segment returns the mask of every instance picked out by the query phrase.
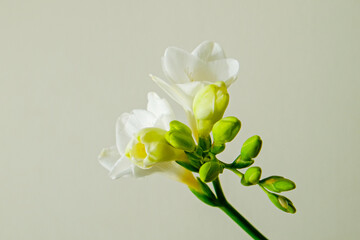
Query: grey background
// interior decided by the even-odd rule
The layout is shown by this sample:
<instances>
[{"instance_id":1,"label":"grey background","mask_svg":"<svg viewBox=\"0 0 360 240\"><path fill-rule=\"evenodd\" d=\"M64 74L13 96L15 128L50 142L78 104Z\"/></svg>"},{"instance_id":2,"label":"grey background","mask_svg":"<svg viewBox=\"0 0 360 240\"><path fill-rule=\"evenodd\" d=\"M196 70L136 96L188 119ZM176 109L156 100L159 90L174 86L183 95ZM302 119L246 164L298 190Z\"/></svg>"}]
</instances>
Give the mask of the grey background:
<instances>
[{"instance_id":1,"label":"grey background","mask_svg":"<svg viewBox=\"0 0 360 240\"><path fill-rule=\"evenodd\" d=\"M238 153L240 147L246 138L258 133L265 143L256 164L262 167L264 176L276 174L288 177L297 183L297 189L286 194L294 203L298 211L295 215L285 214L273 206L259 188L241 186L237 177L229 173L223 175L223 186L230 202L270 239L356 239L359 234L359 178L360 111L359 107L360 47L360 1L204 1L80 1L14 1L0 0L0 150L0 239L104 239L248 239L247 235L219 210L206 206L199 201L182 185L160 176L154 176L141 180L130 179L113 181L108 178L107 173L96 161L102 147L115 143L115 120L123 112L145 107L147 91L156 91L163 97L167 96L147 77L149 73L162 76L160 58L167 46L177 46L190 51L204 40L214 40L221 44L228 56L239 60L241 67L238 81L230 87L231 101L226 114L239 117L243 125L239 135L222 156L223 161L231 161ZM180 119L185 120L181 109L171 100Z\"/></svg>"}]
</instances>

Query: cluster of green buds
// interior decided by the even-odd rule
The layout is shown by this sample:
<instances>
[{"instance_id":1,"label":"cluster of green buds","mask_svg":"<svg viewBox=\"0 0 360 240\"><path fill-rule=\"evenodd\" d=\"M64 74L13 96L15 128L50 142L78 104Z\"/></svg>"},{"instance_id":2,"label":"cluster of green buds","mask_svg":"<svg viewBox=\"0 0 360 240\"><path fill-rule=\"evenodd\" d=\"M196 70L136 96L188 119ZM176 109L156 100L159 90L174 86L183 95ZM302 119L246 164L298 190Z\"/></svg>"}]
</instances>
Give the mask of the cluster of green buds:
<instances>
[{"instance_id":1,"label":"cluster of green buds","mask_svg":"<svg viewBox=\"0 0 360 240\"><path fill-rule=\"evenodd\" d=\"M272 176L261 179L262 168L256 166L250 167L255 161L254 159L258 156L262 146L262 141L260 137L256 135L251 137L244 142L239 155L233 162L229 163L222 162L217 158L217 154L221 153L225 148L227 143L231 142L237 135L241 127L241 122L235 117L231 116L222 118L227 107L229 100L229 95L224 82L217 82L203 88L196 94L193 104L193 110L196 121L198 134L193 134L188 126L178 121L172 121L170 124L170 130L165 134L165 138L170 145L177 149L183 150L187 157L176 162L190 171L200 174L198 180L202 188L202 193L191 190L202 201L212 206L219 206L220 202L207 184L208 183L217 181L220 174L226 169L238 175L241 179L241 185L248 186L258 185L264 191L275 206L284 211L290 213L295 213L296 209L290 200L285 197L278 194L277 193L294 189L296 185L291 180L278 176ZM244 174L238 170L247 168ZM193 136L198 136L198 139L194 140Z\"/></svg>"}]
</instances>

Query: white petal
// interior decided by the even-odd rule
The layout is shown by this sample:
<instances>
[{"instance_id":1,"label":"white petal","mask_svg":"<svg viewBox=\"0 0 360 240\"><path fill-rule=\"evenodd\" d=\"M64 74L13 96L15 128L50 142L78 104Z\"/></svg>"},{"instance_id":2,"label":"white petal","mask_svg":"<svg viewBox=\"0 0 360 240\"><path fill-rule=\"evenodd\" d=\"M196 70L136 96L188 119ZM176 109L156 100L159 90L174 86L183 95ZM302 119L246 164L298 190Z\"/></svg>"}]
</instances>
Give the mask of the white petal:
<instances>
[{"instance_id":1,"label":"white petal","mask_svg":"<svg viewBox=\"0 0 360 240\"><path fill-rule=\"evenodd\" d=\"M222 60L217 60L209 63L209 70L211 71L213 75L216 80L214 81L225 81L223 82L231 81L235 80L237 77L239 69L239 64L237 60L233 59L224 59Z\"/></svg>"},{"instance_id":2,"label":"white petal","mask_svg":"<svg viewBox=\"0 0 360 240\"><path fill-rule=\"evenodd\" d=\"M174 84L175 85L170 85L161 79L155 76L151 75L150 75L153 81L161 88L175 101L185 108L191 110L192 108L192 99L187 96L183 93L181 89L180 89Z\"/></svg>"},{"instance_id":3,"label":"white petal","mask_svg":"<svg viewBox=\"0 0 360 240\"><path fill-rule=\"evenodd\" d=\"M133 176L137 178L139 178L147 176L158 172L158 170L154 168L143 169L138 167L135 165L134 164L133 172Z\"/></svg>"},{"instance_id":4,"label":"white petal","mask_svg":"<svg viewBox=\"0 0 360 240\"><path fill-rule=\"evenodd\" d=\"M164 99L159 97L155 92L149 92L148 95L148 99L147 110L152 113L158 118L165 116L173 117L174 115L173 111L170 106L168 102Z\"/></svg>"},{"instance_id":5,"label":"white petal","mask_svg":"<svg viewBox=\"0 0 360 240\"><path fill-rule=\"evenodd\" d=\"M125 155L125 150L128 143L139 130L147 127L151 127L155 124L156 120L155 115L148 111L144 110L136 109L130 113L125 113L120 116L117 121L116 126L116 143L118 150L121 155Z\"/></svg>"},{"instance_id":6,"label":"white petal","mask_svg":"<svg viewBox=\"0 0 360 240\"><path fill-rule=\"evenodd\" d=\"M192 55L196 56L206 62L212 61L225 58L225 55L223 50L219 44L215 42L207 41L206 41L202 43L197 47L193 50Z\"/></svg>"},{"instance_id":7,"label":"white petal","mask_svg":"<svg viewBox=\"0 0 360 240\"><path fill-rule=\"evenodd\" d=\"M181 49L172 47L166 49L163 59L163 71L170 79L176 83L184 83L189 82L194 80L192 75L195 68L198 71L203 71L205 66L204 67L205 63L197 57L192 55L189 53ZM200 79L195 81L201 81Z\"/></svg>"},{"instance_id":8,"label":"white petal","mask_svg":"<svg viewBox=\"0 0 360 240\"><path fill-rule=\"evenodd\" d=\"M122 156L116 163L109 173L109 175L112 179L116 179L122 177L128 177L133 176L133 168L134 168L133 164L129 159L124 156Z\"/></svg>"},{"instance_id":9,"label":"white petal","mask_svg":"<svg viewBox=\"0 0 360 240\"><path fill-rule=\"evenodd\" d=\"M211 82L190 82L188 83L180 84L176 84L184 93L193 99L198 91L204 87L205 86L209 84L211 84Z\"/></svg>"},{"instance_id":10,"label":"white petal","mask_svg":"<svg viewBox=\"0 0 360 240\"><path fill-rule=\"evenodd\" d=\"M115 145L111 147L105 148L103 149L98 157L98 159L101 165L109 171L113 168L115 164L120 157L120 155Z\"/></svg>"}]
</instances>

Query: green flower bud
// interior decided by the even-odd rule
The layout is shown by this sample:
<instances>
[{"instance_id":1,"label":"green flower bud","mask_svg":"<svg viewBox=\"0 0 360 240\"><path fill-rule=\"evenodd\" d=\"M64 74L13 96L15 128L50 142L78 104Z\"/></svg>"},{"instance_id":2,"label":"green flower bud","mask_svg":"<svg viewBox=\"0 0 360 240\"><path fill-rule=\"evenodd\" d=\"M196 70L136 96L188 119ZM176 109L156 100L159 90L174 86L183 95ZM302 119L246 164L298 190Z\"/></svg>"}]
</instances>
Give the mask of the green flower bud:
<instances>
[{"instance_id":1,"label":"green flower bud","mask_svg":"<svg viewBox=\"0 0 360 240\"><path fill-rule=\"evenodd\" d=\"M241 125L241 122L235 117L225 117L214 124L212 131L215 146L216 145L220 145L224 144L233 140L238 133L240 129Z\"/></svg>"},{"instance_id":2,"label":"green flower bud","mask_svg":"<svg viewBox=\"0 0 360 240\"><path fill-rule=\"evenodd\" d=\"M269 177L264 179L260 181L260 184L267 189L271 191L279 193L285 191L289 191L295 189L296 187L295 183L290 180L280 176L271 176Z\"/></svg>"},{"instance_id":3,"label":"green flower bud","mask_svg":"<svg viewBox=\"0 0 360 240\"><path fill-rule=\"evenodd\" d=\"M184 134L192 136L190 135L192 135L192 131L191 130L188 126L183 123L179 122L181 121L174 120L172 121L171 121L169 125L170 127L170 131L178 131L183 133Z\"/></svg>"},{"instance_id":4,"label":"green flower bud","mask_svg":"<svg viewBox=\"0 0 360 240\"><path fill-rule=\"evenodd\" d=\"M248 186L257 184L258 183L261 176L261 172L262 172L260 167L251 167L246 171L241 180L241 182L244 186Z\"/></svg>"},{"instance_id":5,"label":"green flower bud","mask_svg":"<svg viewBox=\"0 0 360 240\"><path fill-rule=\"evenodd\" d=\"M200 179L204 182L211 182L217 178L219 174L223 172L223 168L221 164L217 161L209 161L211 162L206 162L206 163L202 165L199 171Z\"/></svg>"},{"instance_id":6,"label":"green flower bud","mask_svg":"<svg viewBox=\"0 0 360 240\"><path fill-rule=\"evenodd\" d=\"M188 152L192 152L194 151L196 146L194 140L192 136L182 132L178 131L175 130L175 131L170 130L170 131L166 133L165 137L168 143L172 145L174 147Z\"/></svg>"},{"instance_id":7,"label":"green flower bud","mask_svg":"<svg viewBox=\"0 0 360 240\"><path fill-rule=\"evenodd\" d=\"M254 160L245 157L245 158L240 155L234 160L233 164L232 162L234 168L238 168L239 169L248 167L254 163Z\"/></svg>"},{"instance_id":8,"label":"green flower bud","mask_svg":"<svg viewBox=\"0 0 360 240\"><path fill-rule=\"evenodd\" d=\"M259 153L261 149L262 143L262 141L260 137L256 135L255 135L246 140L242 147L241 151L241 155L245 158L255 158Z\"/></svg>"},{"instance_id":9,"label":"green flower bud","mask_svg":"<svg viewBox=\"0 0 360 240\"><path fill-rule=\"evenodd\" d=\"M203 88L195 95L193 103L193 110L197 125L198 133L200 137L206 136L210 133L213 126L217 121L221 119L227 107L229 100L229 95L225 83L220 81L213 84L207 86Z\"/></svg>"},{"instance_id":10,"label":"green flower bud","mask_svg":"<svg viewBox=\"0 0 360 240\"><path fill-rule=\"evenodd\" d=\"M165 138L166 130L158 128L144 128L138 132L134 138L129 143L126 148L125 155L138 166L141 168L150 168L155 164L159 162L181 160L185 160L187 159L184 151L177 149L173 147L167 142Z\"/></svg>"},{"instance_id":11,"label":"green flower bud","mask_svg":"<svg viewBox=\"0 0 360 240\"><path fill-rule=\"evenodd\" d=\"M275 206L279 208L281 210L288 213L295 213L296 211L296 210L293 204L290 200L283 196L276 194L268 192L267 193L267 194L269 198Z\"/></svg>"}]
</instances>

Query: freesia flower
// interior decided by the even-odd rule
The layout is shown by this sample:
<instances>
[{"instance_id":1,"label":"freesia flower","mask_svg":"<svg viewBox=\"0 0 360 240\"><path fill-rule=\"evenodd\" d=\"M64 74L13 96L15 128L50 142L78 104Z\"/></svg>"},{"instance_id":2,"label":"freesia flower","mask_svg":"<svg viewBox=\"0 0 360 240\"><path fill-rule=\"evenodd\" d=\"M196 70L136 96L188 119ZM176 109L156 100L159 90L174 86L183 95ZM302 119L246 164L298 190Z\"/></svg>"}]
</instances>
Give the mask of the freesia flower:
<instances>
[{"instance_id":1,"label":"freesia flower","mask_svg":"<svg viewBox=\"0 0 360 240\"><path fill-rule=\"evenodd\" d=\"M147 110L134 110L130 113L124 113L118 119L116 125L116 146L103 149L99 156L99 160L102 166L108 170L111 178L115 179L123 177L143 177L155 173L163 173L173 179L186 184L191 188L196 190L201 191L198 183L191 172L177 164L174 160L180 160L185 155L180 153L178 149L174 149L174 152L168 151L172 148L170 145L166 146L164 135L169 128L169 122L174 119L174 114L168 103L165 99L161 99L156 93L150 92L148 98ZM160 154L161 158L155 159ZM168 158L166 160L166 153Z\"/></svg>"},{"instance_id":2,"label":"freesia flower","mask_svg":"<svg viewBox=\"0 0 360 240\"><path fill-rule=\"evenodd\" d=\"M196 132L196 125L193 117L192 110L193 100L197 92L205 86L218 81L223 81L228 88L237 78L239 68L239 64L237 60L225 57L225 53L219 44L211 41L204 41L190 53L175 47L171 47L167 48L162 59L162 66L166 79L163 80L155 76L151 75L152 79L171 97L177 102L182 105L186 112L192 129Z\"/></svg>"}]
</instances>

